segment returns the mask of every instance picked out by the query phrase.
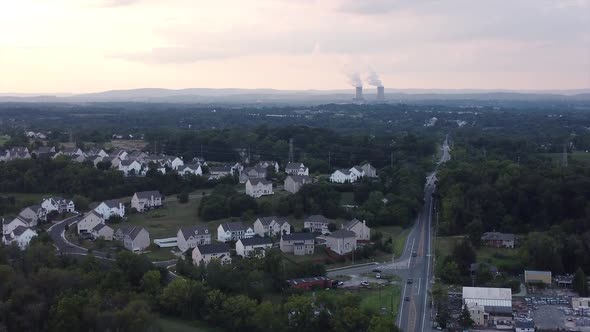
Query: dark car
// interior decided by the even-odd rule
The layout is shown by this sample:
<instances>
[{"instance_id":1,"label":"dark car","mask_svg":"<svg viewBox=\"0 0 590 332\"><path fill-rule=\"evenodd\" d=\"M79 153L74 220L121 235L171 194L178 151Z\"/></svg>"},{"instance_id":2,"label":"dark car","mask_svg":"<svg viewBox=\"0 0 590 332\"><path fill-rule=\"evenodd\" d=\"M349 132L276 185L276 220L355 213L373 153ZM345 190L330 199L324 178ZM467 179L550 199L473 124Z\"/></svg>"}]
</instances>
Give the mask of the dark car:
<instances>
[{"instance_id":1,"label":"dark car","mask_svg":"<svg viewBox=\"0 0 590 332\"><path fill-rule=\"evenodd\" d=\"M412 284L413 283L413 279L409 278L408 277L407 282L408 284Z\"/></svg>"},{"instance_id":2,"label":"dark car","mask_svg":"<svg viewBox=\"0 0 590 332\"><path fill-rule=\"evenodd\" d=\"M379 269L373 269L372 272L379 273L383 272Z\"/></svg>"},{"instance_id":3,"label":"dark car","mask_svg":"<svg viewBox=\"0 0 590 332\"><path fill-rule=\"evenodd\" d=\"M415 252L413 252L412 255L412 257L417 257L417 253Z\"/></svg>"},{"instance_id":4,"label":"dark car","mask_svg":"<svg viewBox=\"0 0 590 332\"><path fill-rule=\"evenodd\" d=\"M406 296L404 299L406 301L410 301L410 298Z\"/></svg>"}]
</instances>

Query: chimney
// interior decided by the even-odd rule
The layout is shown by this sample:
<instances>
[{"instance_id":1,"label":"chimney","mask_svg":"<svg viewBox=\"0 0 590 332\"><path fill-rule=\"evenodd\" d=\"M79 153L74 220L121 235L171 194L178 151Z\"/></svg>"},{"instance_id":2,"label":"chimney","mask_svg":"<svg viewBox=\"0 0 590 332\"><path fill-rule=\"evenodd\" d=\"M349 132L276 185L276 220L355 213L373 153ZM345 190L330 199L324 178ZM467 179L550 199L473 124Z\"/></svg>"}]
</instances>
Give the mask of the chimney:
<instances>
[{"instance_id":1,"label":"chimney","mask_svg":"<svg viewBox=\"0 0 590 332\"><path fill-rule=\"evenodd\" d=\"M356 89L356 94L354 100L359 101L360 101L364 100L363 95L363 90L362 86L358 86L354 89Z\"/></svg>"},{"instance_id":2,"label":"chimney","mask_svg":"<svg viewBox=\"0 0 590 332\"><path fill-rule=\"evenodd\" d=\"M384 87L382 86L378 86L377 89L377 100L379 101L383 101L385 100L384 91Z\"/></svg>"}]
</instances>

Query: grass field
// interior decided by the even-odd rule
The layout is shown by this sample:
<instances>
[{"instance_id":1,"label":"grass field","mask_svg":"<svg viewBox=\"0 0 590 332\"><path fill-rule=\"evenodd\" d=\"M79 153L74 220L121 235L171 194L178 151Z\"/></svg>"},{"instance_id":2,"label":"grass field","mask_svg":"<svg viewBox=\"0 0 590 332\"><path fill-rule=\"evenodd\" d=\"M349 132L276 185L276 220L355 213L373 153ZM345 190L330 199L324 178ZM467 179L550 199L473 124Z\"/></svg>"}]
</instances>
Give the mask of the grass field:
<instances>
[{"instance_id":1,"label":"grass field","mask_svg":"<svg viewBox=\"0 0 590 332\"><path fill-rule=\"evenodd\" d=\"M220 329L207 326L207 323L199 321L185 321L177 319L169 318L158 318L157 325L160 331L165 332L205 332L224 331Z\"/></svg>"},{"instance_id":2,"label":"grass field","mask_svg":"<svg viewBox=\"0 0 590 332\"><path fill-rule=\"evenodd\" d=\"M328 296L339 297L349 293L361 296L360 309L364 312L372 314L382 312L385 314L391 315L394 320L397 314L400 302L400 287L396 285L387 285L380 288L374 283L370 289L362 288L352 290L348 289L333 289L316 291L317 295L322 294L328 294Z\"/></svg>"},{"instance_id":3,"label":"grass field","mask_svg":"<svg viewBox=\"0 0 590 332\"><path fill-rule=\"evenodd\" d=\"M6 135L0 135L0 146L3 146L9 139L10 141L10 137Z\"/></svg>"},{"instance_id":4,"label":"grass field","mask_svg":"<svg viewBox=\"0 0 590 332\"><path fill-rule=\"evenodd\" d=\"M0 193L0 196L9 197L14 197L16 201L17 208L22 208L26 207L30 205L41 204L42 199L45 197L59 196L61 195L57 195L46 193L12 193Z\"/></svg>"},{"instance_id":5,"label":"grass field","mask_svg":"<svg viewBox=\"0 0 590 332\"><path fill-rule=\"evenodd\" d=\"M386 240L390 235L393 240L394 250L395 256L398 257L403 253L404 246L408 235L411 229L404 229L399 226L383 226L374 228L374 230L383 233L383 238Z\"/></svg>"},{"instance_id":6,"label":"grass field","mask_svg":"<svg viewBox=\"0 0 590 332\"><path fill-rule=\"evenodd\" d=\"M517 267L520 263L519 253L518 249L500 248L483 247L476 250L477 258L477 262L485 262L496 266L501 270L511 270ZM453 249L454 245L463 239L462 235L452 237L436 237L435 248L437 257L442 258L451 254Z\"/></svg>"}]
</instances>

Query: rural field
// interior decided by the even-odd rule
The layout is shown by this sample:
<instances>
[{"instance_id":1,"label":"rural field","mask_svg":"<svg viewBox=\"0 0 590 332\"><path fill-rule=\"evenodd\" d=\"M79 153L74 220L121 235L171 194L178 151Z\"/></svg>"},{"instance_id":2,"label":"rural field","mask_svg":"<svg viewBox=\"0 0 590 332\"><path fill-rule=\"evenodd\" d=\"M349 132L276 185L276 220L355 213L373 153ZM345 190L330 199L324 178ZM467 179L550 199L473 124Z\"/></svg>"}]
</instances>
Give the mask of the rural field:
<instances>
[{"instance_id":1,"label":"rural field","mask_svg":"<svg viewBox=\"0 0 590 332\"><path fill-rule=\"evenodd\" d=\"M485 262L496 266L501 270L511 270L520 264L519 252L518 248L513 249L507 248L494 248L481 246L479 249L476 249L477 259L478 262ZM435 251L438 258L441 259L452 254L453 247L465 237L462 236L455 236L451 237L437 237L435 241Z\"/></svg>"}]
</instances>

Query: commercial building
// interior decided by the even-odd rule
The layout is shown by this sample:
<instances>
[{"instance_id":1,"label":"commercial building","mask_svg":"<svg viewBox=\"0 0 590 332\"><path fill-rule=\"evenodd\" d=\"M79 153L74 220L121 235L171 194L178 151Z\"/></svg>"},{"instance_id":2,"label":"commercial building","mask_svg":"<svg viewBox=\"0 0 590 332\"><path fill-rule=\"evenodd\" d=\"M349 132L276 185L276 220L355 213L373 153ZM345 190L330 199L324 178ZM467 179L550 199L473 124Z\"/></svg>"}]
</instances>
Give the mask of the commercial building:
<instances>
[{"instance_id":1,"label":"commercial building","mask_svg":"<svg viewBox=\"0 0 590 332\"><path fill-rule=\"evenodd\" d=\"M481 325L487 326L489 322L504 321L512 318L512 293L510 288L498 288L476 287L463 287L462 296L463 303L467 306L468 310L475 311L472 315L472 320L474 316ZM480 314L474 314L479 310Z\"/></svg>"},{"instance_id":2,"label":"commercial building","mask_svg":"<svg viewBox=\"0 0 590 332\"><path fill-rule=\"evenodd\" d=\"M524 271L525 283L539 284L543 284L550 285L552 282L552 276L551 271L542 271L526 270Z\"/></svg>"}]
</instances>

